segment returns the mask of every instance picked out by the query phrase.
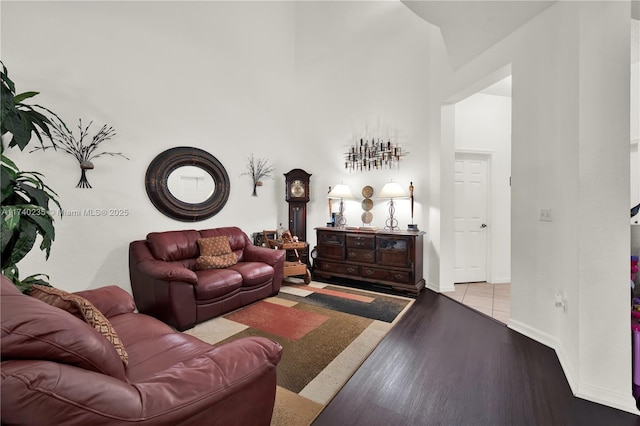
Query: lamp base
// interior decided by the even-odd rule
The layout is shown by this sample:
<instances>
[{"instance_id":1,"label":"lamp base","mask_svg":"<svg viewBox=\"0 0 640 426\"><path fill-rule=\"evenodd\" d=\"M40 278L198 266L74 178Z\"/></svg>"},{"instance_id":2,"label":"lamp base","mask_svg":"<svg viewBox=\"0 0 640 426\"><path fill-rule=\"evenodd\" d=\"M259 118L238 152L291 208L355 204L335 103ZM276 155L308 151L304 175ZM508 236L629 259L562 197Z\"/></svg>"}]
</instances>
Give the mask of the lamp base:
<instances>
[{"instance_id":1,"label":"lamp base","mask_svg":"<svg viewBox=\"0 0 640 426\"><path fill-rule=\"evenodd\" d=\"M417 224L410 224L409 223L407 231L408 230L409 231L419 231L418 226Z\"/></svg>"}]
</instances>

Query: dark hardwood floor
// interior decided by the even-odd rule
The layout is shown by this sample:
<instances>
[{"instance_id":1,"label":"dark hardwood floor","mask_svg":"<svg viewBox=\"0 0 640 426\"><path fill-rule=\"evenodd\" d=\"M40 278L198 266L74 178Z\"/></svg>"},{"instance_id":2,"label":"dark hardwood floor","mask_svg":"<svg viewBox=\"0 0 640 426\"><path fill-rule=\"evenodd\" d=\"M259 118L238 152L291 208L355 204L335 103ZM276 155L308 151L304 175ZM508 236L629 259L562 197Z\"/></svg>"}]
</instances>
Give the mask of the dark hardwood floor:
<instances>
[{"instance_id":1,"label":"dark hardwood floor","mask_svg":"<svg viewBox=\"0 0 640 426\"><path fill-rule=\"evenodd\" d=\"M555 425L614 425L619 426L640 425L640 417L574 397L554 351L461 304L429 290L421 292L416 302L314 422L312 426L383 425L444 425L448 426Z\"/></svg>"}]
</instances>

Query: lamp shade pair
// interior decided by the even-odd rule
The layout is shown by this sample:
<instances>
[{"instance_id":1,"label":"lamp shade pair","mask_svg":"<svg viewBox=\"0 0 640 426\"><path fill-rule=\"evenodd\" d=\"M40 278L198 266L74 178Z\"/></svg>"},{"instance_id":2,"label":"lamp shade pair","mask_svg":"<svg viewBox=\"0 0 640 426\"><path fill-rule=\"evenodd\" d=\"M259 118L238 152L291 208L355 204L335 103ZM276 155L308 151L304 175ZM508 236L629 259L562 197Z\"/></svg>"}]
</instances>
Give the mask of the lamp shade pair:
<instances>
[{"instance_id":1,"label":"lamp shade pair","mask_svg":"<svg viewBox=\"0 0 640 426\"><path fill-rule=\"evenodd\" d=\"M376 198L381 199L389 199L389 216L385 223L385 229L394 230L399 229L397 219L394 217L395 211L394 199L405 198L409 197L406 191L399 183L391 181L385 184L378 194ZM329 202L329 211L332 212L332 199L340 199L340 204L339 211L335 219L335 226L340 228L346 226L346 220L344 216L344 199L352 199L354 198L349 187L342 183L340 183L331 188L328 194ZM410 196L413 202L413 193ZM413 189L413 182L410 188ZM412 210L412 220L413 218L413 208Z\"/></svg>"}]
</instances>

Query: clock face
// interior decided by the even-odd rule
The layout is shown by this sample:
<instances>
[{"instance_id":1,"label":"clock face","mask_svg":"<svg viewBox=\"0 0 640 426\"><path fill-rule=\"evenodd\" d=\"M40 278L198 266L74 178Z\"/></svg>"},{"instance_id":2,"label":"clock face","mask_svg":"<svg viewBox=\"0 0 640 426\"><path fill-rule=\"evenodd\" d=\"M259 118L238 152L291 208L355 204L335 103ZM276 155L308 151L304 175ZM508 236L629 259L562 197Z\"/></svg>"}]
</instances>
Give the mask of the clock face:
<instances>
[{"instance_id":1,"label":"clock face","mask_svg":"<svg viewBox=\"0 0 640 426\"><path fill-rule=\"evenodd\" d=\"M304 183L300 180L294 180L291 185L290 190L293 197L299 198L304 197L305 193Z\"/></svg>"}]
</instances>

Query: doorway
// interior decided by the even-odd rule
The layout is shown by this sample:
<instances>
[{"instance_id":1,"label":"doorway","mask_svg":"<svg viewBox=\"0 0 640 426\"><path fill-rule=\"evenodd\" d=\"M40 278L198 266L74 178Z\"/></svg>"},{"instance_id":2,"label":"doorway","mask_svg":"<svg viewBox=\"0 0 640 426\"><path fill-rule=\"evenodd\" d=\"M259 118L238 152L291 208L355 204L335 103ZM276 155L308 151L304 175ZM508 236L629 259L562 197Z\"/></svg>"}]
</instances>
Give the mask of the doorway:
<instances>
[{"instance_id":1,"label":"doorway","mask_svg":"<svg viewBox=\"0 0 640 426\"><path fill-rule=\"evenodd\" d=\"M489 252L488 248L487 229L489 201L488 187L490 154L458 152L455 154L454 171L454 245L455 249L454 266L454 283L487 282L487 267Z\"/></svg>"},{"instance_id":2,"label":"doorway","mask_svg":"<svg viewBox=\"0 0 640 426\"><path fill-rule=\"evenodd\" d=\"M452 122L451 137L454 145L453 186L454 191L453 212L453 278L455 291L452 297L468 306L503 322L507 322L510 315L511 247L511 76L503 77L455 103Z\"/></svg>"}]
</instances>

